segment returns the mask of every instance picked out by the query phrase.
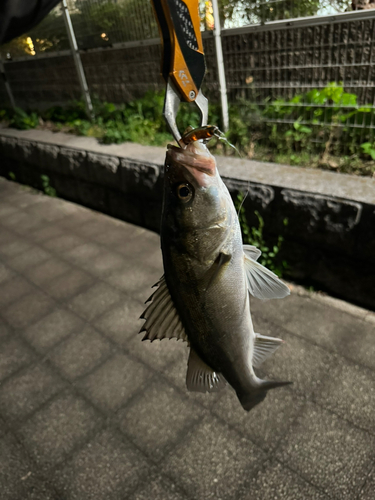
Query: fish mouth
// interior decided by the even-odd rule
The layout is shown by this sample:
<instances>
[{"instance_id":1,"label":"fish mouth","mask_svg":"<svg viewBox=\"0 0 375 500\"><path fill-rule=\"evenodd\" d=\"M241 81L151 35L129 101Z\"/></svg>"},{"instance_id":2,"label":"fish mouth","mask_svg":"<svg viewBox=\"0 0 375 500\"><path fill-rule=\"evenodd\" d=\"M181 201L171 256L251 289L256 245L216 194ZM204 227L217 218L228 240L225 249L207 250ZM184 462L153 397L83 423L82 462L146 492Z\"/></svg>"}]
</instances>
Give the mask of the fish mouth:
<instances>
[{"instance_id":1,"label":"fish mouth","mask_svg":"<svg viewBox=\"0 0 375 500\"><path fill-rule=\"evenodd\" d=\"M198 184L203 186L207 184L208 179L214 177L216 174L216 162L214 157L210 153L204 144L199 142L195 142L190 144L184 149L169 145L167 154L170 164L181 166L187 169L194 177L197 180Z\"/></svg>"}]
</instances>

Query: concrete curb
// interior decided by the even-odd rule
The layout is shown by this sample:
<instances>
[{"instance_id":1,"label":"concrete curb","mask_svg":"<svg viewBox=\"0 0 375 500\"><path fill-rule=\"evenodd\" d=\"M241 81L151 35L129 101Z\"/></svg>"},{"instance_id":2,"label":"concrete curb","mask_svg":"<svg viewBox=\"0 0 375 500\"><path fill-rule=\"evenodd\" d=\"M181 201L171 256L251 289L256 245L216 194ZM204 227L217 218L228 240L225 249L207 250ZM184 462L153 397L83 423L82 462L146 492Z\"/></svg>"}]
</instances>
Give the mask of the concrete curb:
<instances>
[{"instance_id":1,"label":"concrete curb","mask_svg":"<svg viewBox=\"0 0 375 500\"><path fill-rule=\"evenodd\" d=\"M375 310L375 180L309 169L218 157L219 169L233 197L240 192L249 192L244 204L249 225L258 224L253 210L258 210L265 222L264 232L266 241L275 242L280 234L285 239L282 252L289 265L289 275L292 280L308 283L338 296ZM7 177L12 171L17 181L42 189L41 175L47 175L59 196L155 231L159 230L162 199L163 165L165 149L128 143L117 145L101 145L95 139L39 130L21 131L3 128L0 132L0 174Z\"/></svg>"}]
</instances>

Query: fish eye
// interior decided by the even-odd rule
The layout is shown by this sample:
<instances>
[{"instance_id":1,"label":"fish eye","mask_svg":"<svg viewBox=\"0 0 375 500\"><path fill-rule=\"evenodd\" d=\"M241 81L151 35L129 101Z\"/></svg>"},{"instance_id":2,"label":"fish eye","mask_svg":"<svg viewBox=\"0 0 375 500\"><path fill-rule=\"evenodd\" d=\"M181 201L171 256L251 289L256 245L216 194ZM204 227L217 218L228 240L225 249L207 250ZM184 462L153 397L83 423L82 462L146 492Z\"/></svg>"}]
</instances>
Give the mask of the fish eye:
<instances>
[{"instance_id":1,"label":"fish eye","mask_svg":"<svg viewBox=\"0 0 375 500\"><path fill-rule=\"evenodd\" d=\"M188 202L192 197L192 191L189 185L185 184L179 184L177 188L177 194L180 199L184 202Z\"/></svg>"}]
</instances>

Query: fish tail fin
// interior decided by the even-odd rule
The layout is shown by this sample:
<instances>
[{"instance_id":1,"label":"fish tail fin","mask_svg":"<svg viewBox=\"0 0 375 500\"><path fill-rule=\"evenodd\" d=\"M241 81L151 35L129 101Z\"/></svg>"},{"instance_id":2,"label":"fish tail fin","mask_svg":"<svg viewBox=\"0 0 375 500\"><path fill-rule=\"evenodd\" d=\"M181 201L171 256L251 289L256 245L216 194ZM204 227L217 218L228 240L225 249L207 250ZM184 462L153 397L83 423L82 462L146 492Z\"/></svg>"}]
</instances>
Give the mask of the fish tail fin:
<instances>
[{"instance_id":1,"label":"fish tail fin","mask_svg":"<svg viewBox=\"0 0 375 500\"><path fill-rule=\"evenodd\" d=\"M267 394L268 390L292 384L292 382L286 381L268 381L259 379L255 379L255 383L249 391L243 392L237 392L237 395L243 408L247 411L249 411L264 400Z\"/></svg>"}]
</instances>

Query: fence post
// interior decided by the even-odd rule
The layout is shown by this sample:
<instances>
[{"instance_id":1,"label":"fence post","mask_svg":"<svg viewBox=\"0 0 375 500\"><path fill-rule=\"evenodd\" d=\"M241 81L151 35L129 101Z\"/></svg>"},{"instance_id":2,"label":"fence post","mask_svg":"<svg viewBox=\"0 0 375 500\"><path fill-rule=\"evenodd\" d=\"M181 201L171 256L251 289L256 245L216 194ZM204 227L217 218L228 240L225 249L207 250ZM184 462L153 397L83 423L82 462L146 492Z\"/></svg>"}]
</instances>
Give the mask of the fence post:
<instances>
[{"instance_id":1,"label":"fence post","mask_svg":"<svg viewBox=\"0 0 375 500\"><path fill-rule=\"evenodd\" d=\"M14 110L16 107L16 106L11 88L6 76L4 65L0 55L0 72L4 82L8 95L10 101L13 108Z\"/></svg>"},{"instance_id":2,"label":"fence post","mask_svg":"<svg viewBox=\"0 0 375 500\"><path fill-rule=\"evenodd\" d=\"M221 39L221 31L219 11L218 4L217 0L212 0L212 4L214 20L214 33L215 47L218 71L220 93L221 99L221 105L223 125L224 132L227 132L229 127L229 121L228 106L227 93L225 73Z\"/></svg>"},{"instance_id":3,"label":"fence post","mask_svg":"<svg viewBox=\"0 0 375 500\"><path fill-rule=\"evenodd\" d=\"M80 85L82 94L85 104L87 114L89 118L94 119L94 113L90 95L86 79L79 52L78 47L75 36L73 27L68 9L67 0L62 0L62 11L70 45L79 80Z\"/></svg>"}]
</instances>

